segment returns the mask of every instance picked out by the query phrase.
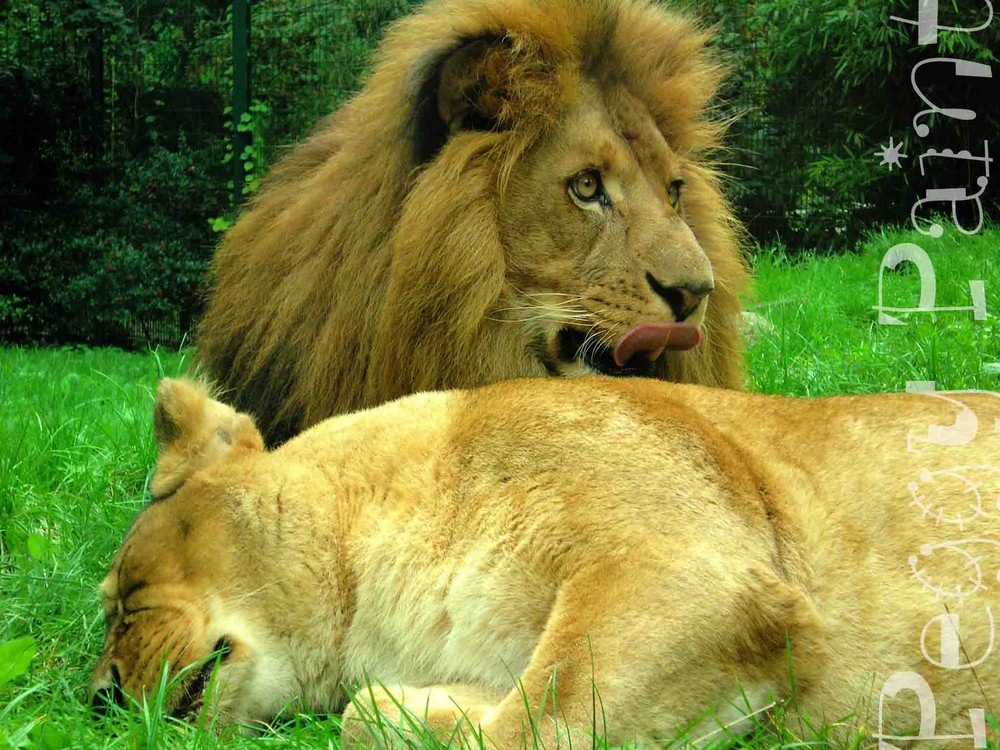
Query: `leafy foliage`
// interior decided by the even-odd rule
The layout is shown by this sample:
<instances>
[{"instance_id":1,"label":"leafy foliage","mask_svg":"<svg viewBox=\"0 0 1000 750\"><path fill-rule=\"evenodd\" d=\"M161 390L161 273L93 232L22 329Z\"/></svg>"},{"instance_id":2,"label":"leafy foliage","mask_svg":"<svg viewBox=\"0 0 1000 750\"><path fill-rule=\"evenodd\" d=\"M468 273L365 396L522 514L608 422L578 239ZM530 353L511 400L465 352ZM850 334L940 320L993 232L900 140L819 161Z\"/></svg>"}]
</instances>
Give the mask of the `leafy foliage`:
<instances>
[{"instance_id":1,"label":"leafy foliage","mask_svg":"<svg viewBox=\"0 0 1000 750\"><path fill-rule=\"evenodd\" d=\"M212 248L211 230L202 218L219 211L221 199L215 179L201 170L200 160L205 152L193 152L182 137L172 149L156 143L144 160L128 163L120 176L101 187L84 184L69 210L47 215L48 226L30 224L0 247L0 301L0 322L9 338L97 343L128 344L134 337L146 342L156 341L158 325L186 326L197 305L200 286Z\"/></svg>"},{"instance_id":2,"label":"leafy foliage","mask_svg":"<svg viewBox=\"0 0 1000 750\"><path fill-rule=\"evenodd\" d=\"M916 168L916 156L930 147L982 151L982 140L999 130L1000 110L982 106L992 96L989 81L971 82L942 67L927 71L920 82L940 105L981 109L976 122L966 123L938 117L926 142L914 136L911 119L923 106L911 87L910 74L914 64L937 55L988 63L995 62L996 27L977 33L941 32L937 46L918 47L914 27L889 18L916 18L917 3L911 0L762 0L748 3L728 0L701 6L721 27L718 43L730 55L734 76L727 97L744 116L736 126L733 140L740 148L734 159L750 166L735 171L742 183L735 198L761 242L778 236L795 246L841 248L858 240L866 230L879 223L904 221L910 206L925 188L967 186L975 193L965 169L939 169L924 179ZM986 21L985 13L974 4L941 3L940 25L970 27ZM873 153L892 136L903 143L903 152L909 155L905 170L888 171ZM1000 207L994 190L991 207Z\"/></svg>"},{"instance_id":3,"label":"leafy foliage","mask_svg":"<svg viewBox=\"0 0 1000 750\"><path fill-rule=\"evenodd\" d=\"M254 98L250 110L234 122L230 106L233 82L230 2L223 0L84 0L24 0L15 5L0 34L0 131L10 135L0 145L0 337L10 340L110 342L126 345L178 339L198 310L198 292L217 232L228 228L236 211L232 195L235 174L241 178L243 198L254 191L281 145L299 137L355 89L384 24L409 8L405 0L351 0L304 5L288 0L260 0L253 5L252 41ZM248 133L249 146L234 154L231 133Z\"/></svg>"},{"instance_id":4,"label":"leafy foliage","mask_svg":"<svg viewBox=\"0 0 1000 750\"><path fill-rule=\"evenodd\" d=\"M252 107L234 120L232 109L233 69L230 0L20 0L6 4L0 35L0 225L0 336L15 339L144 342L157 325L174 325L173 340L197 309L196 280L202 276L215 235L231 226L241 200L252 194L285 145L301 137L357 88L386 23L409 11L417 0L253 0L251 30ZM917 47L914 28L889 17L915 18L917 0L672 0L715 24L717 45L731 63L731 82L719 104L723 114L738 114L730 142L731 195L758 242L779 239L792 248L847 248L878 222L904 222L910 206L929 187L973 186L966 164L936 160L925 177L917 170L917 157L929 147L982 152L982 143L1000 128L1000 110L984 108L993 93L941 66L926 70L926 88L941 105L981 109L974 123L938 117L927 139L916 138L910 121L921 106L909 83L914 64L935 55L995 64L996 29L975 33L942 32L937 47ZM941 25L972 26L985 20L979 4L941 3ZM892 136L903 143L904 169L888 172L873 153ZM1000 201L995 190L987 194L986 214L995 214ZM248 136L235 154L232 139L234 130Z\"/></svg>"},{"instance_id":5,"label":"leafy foliage","mask_svg":"<svg viewBox=\"0 0 1000 750\"><path fill-rule=\"evenodd\" d=\"M256 98L269 102L276 115L267 133L268 142L274 144L285 142L289 134L300 136L355 91L369 64L370 58L386 24L405 13L410 7L408 0L320 0L304 5L296 0L268 0L254 4L251 38L254 91Z\"/></svg>"}]
</instances>

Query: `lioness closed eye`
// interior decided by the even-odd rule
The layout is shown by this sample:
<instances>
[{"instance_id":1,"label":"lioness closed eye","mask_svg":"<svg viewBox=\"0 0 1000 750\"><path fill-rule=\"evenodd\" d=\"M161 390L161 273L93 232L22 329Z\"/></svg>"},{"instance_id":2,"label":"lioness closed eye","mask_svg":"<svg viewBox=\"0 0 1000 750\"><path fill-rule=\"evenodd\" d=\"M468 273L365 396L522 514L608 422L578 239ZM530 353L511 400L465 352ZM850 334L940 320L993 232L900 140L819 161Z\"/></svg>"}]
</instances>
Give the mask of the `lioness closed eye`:
<instances>
[{"instance_id":1,"label":"lioness closed eye","mask_svg":"<svg viewBox=\"0 0 1000 750\"><path fill-rule=\"evenodd\" d=\"M180 716L207 710L223 722L269 721L286 703L317 712L344 709L349 691L370 679L386 687L360 691L345 712L345 741L367 745L373 707L394 717L401 703L448 737L460 720L503 750L521 748L529 710L546 748L562 733L606 732L609 744L664 742L682 726L697 738L777 702L819 721L855 716L875 732L881 687L883 734L904 734L922 726L915 686L924 679L936 699L936 732L964 735L984 726L981 712L1000 692L993 634L1000 517L997 508L1000 437L993 429L1000 401L985 395L896 395L796 400L639 380L518 380L478 390L414 395L369 411L327 420L270 453L252 422L186 381L163 381L154 411L159 454L150 503L136 518L102 585L108 635L90 687L96 703L153 693L164 661L174 673L191 666L164 704ZM961 445L938 445L930 426L952 424L961 401L979 430ZM788 648L794 667L796 699L793 704Z\"/></svg>"},{"instance_id":2,"label":"lioness closed eye","mask_svg":"<svg viewBox=\"0 0 1000 750\"><path fill-rule=\"evenodd\" d=\"M431 0L389 30L364 89L270 171L259 194L217 250L210 302L197 334L198 360L240 407L255 414L268 444L278 443L329 415L368 407L411 392L480 385L520 376L635 375L736 388L743 384L738 301L747 281L735 221L709 157L720 145L723 125L709 118L707 105L721 80L721 68L706 45L709 36L690 20L644 0Z\"/></svg>"}]
</instances>

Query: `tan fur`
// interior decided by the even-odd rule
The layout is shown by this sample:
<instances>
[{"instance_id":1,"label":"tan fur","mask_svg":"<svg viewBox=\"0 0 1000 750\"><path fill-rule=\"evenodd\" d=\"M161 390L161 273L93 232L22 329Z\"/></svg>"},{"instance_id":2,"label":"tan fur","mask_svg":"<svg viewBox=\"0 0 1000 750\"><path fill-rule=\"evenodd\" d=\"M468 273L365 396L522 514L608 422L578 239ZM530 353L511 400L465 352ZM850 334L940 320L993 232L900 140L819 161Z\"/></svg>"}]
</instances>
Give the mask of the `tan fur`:
<instances>
[{"instance_id":1,"label":"tan fur","mask_svg":"<svg viewBox=\"0 0 1000 750\"><path fill-rule=\"evenodd\" d=\"M126 692L136 696L154 689L162 658L175 670L198 663L224 638L233 652L220 668L214 706L222 720L266 722L288 701L310 710L339 710L348 699L344 686L363 687L345 716L347 740L368 747L372 702L391 717L399 700L447 736L467 710L463 733L479 728L502 750L520 748L529 705L547 748L557 732L606 731L610 744L662 741L686 726L692 739L792 694L787 644L791 644L797 700L787 710L821 721L863 722L874 732L879 689L893 671L919 671L935 691L939 732L968 733L968 709L985 708L1000 695L999 657L993 654L975 671L936 669L920 653L921 628L946 608L960 616L962 662L990 653L989 608L996 612L1000 550L981 540L1000 540L999 475L988 467L1000 464L999 399L984 395L959 395L977 419L975 440L950 447L920 441L956 421L957 405L922 394L797 400L641 380L592 379L514 381L479 390L417 394L369 411L326 420L273 452L263 452L252 424L190 384L169 380L161 387L156 413L161 456L154 483L168 470L174 492L141 511L102 585L109 630L91 690L109 690L113 665ZM965 599L935 596L915 578L907 560L930 544L978 538L969 551L984 573L983 589ZM970 591L974 570L962 555L940 549L920 564L920 576L945 589ZM910 732L918 725L915 696L904 693L886 703L887 734ZM928 483L923 472L958 466L978 485L983 504L976 518L967 484L943 476ZM931 511L965 515L961 529L914 506L911 481ZM929 629L928 653L940 653L939 629Z\"/></svg>"},{"instance_id":2,"label":"tan fur","mask_svg":"<svg viewBox=\"0 0 1000 750\"><path fill-rule=\"evenodd\" d=\"M715 282L703 317L703 342L695 351L666 354L650 374L673 380L739 388L743 382L737 319L747 277L738 242L739 230L707 157L719 147L723 124L706 119L706 107L722 75L705 46L707 38L693 23L644 0L432 0L390 30L365 88L283 159L218 250L209 305L197 335L199 361L240 408L255 414L269 444L278 442L330 415L366 407L415 391L475 386L517 377L580 374L591 370L556 358L557 333L564 326L594 335L591 343L611 346L636 323L674 320L669 307L650 290L647 272L668 286ZM572 202L566 183L587 167L602 169L615 202L606 212L587 210ZM666 187L677 177L688 181L676 211L670 204ZM420 152L437 128L445 141L438 151Z\"/></svg>"}]
</instances>

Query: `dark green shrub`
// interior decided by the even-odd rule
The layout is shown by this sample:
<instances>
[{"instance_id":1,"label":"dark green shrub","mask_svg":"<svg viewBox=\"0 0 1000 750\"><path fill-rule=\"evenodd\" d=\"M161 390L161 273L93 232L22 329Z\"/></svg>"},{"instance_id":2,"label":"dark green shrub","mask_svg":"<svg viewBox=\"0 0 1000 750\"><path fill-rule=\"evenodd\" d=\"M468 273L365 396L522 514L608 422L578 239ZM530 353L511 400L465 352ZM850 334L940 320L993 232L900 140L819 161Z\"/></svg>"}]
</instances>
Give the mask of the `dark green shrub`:
<instances>
[{"instance_id":1,"label":"dark green shrub","mask_svg":"<svg viewBox=\"0 0 1000 750\"><path fill-rule=\"evenodd\" d=\"M253 4L252 49L253 90L255 98L266 105L268 115L257 130L269 162L276 148L304 135L357 89L386 25L408 11L414 5L408 0L342 0L304 4L295 0L264 0Z\"/></svg>"},{"instance_id":2,"label":"dark green shrub","mask_svg":"<svg viewBox=\"0 0 1000 750\"><path fill-rule=\"evenodd\" d=\"M204 165L219 164L218 151L192 151L182 137L173 149L155 143L145 159L126 164L119 172L105 175L102 189L97 183L84 187L67 205L40 220L35 215L4 236L0 248L0 333L9 340L62 341L125 345L174 339L189 327L197 308L200 284L215 241L207 219L219 213L226 200L219 175L206 172Z\"/></svg>"},{"instance_id":3,"label":"dark green shrub","mask_svg":"<svg viewBox=\"0 0 1000 750\"><path fill-rule=\"evenodd\" d=\"M963 165L937 163L932 174L921 177L916 158L929 148L982 151L982 143L1000 129L1000 108L986 104L995 98L992 81L957 78L942 66L922 73L922 86L943 105L979 109L979 118L971 124L939 117L929 138L915 138L910 120L923 106L910 86L910 70L918 61L941 56L995 64L996 26L978 33L940 32L938 46L917 46L915 27L890 20L890 16L916 18L917 0L753 0L693 0L694 5L722 28L717 41L733 61L733 81L726 98L745 115L734 127L732 142L739 147L730 160L749 167L731 170L740 179L734 194L744 216L761 240L769 241L776 235L793 245L828 249L848 246L876 223L906 221L911 206L926 188L968 186L976 190ZM941 1L939 24L970 27L987 20L983 5L975 3L954 4ZM874 154L892 136L904 145L904 168L889 171ZM993 190L993 213L1000 204Z\"/></svg>"}]
</instances>

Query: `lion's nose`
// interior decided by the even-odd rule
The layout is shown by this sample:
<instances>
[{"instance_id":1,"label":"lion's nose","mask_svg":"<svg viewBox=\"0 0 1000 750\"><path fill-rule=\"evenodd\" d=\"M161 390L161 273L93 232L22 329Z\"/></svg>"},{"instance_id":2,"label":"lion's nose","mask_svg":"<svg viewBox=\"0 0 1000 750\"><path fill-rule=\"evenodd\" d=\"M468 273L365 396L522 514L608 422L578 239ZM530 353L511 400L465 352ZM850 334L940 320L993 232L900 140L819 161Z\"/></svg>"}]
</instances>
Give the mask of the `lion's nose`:
<instances>
[{"instance_id":1,"label":"lion's nose","mask_svg":"<svg viewBox=\"0 0 1000 750\"><path fill-rule=\"evenodd\" d=\"M647 282L654 293L658 296L670 307L676 322L683 322L694 313L703 299L714 290L714 284L710 281L703 284L689 284L669 287L661 283L651 274L647 272L646 277Z\"/></svg>"},{"instance_id":2,"label":"lion's nose","mask_svg":"<svg viewBox=\"0 0 1000 750\"><path fill-rule=\"evenodd\" d=\"M114 705L125 707L125 696L122 686L121 675L117 664L112 664L109 671L107 684L97 686L92 690L91 701L92 709L101 714L105 714L110 706Z\"/></svg>"}]
</instances>

